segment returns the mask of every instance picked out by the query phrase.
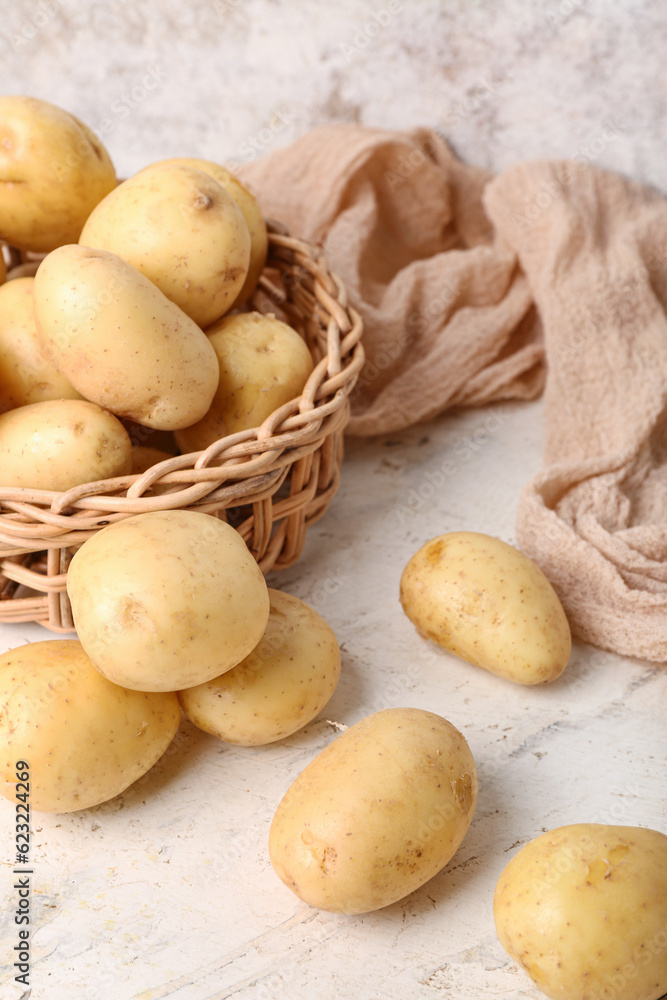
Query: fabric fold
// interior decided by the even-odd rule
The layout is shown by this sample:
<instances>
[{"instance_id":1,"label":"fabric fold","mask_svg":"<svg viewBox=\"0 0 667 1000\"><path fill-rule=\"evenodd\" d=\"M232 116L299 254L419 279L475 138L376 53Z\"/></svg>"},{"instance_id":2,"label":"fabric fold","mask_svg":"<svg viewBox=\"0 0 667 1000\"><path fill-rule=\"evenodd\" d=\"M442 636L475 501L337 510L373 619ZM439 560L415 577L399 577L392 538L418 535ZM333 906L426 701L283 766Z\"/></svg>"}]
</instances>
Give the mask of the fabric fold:
<instances>
[{"instance_id":1,"label":"fabric fold","mask_svg":"<svg viewBox=\"0 0 667 1000\"><path fill-rule=\"evenodd\" d=\"M661 662L667 659L667 201L659 193L591 165L568 161L519 163L498 176L460 162L439 135L423 128L407 134L340 124L316 130L243 170L266 214L280 219L297 235L322 243L364 321L367 363L354 396L350 434L371 435L392 432L434 417L455 405L482 405L506 399L533 399L545 389L545 468L521 492L517 525L518 543L544 570L560 596L575 634L604 649Z\"/></svg>"}]
</instances>

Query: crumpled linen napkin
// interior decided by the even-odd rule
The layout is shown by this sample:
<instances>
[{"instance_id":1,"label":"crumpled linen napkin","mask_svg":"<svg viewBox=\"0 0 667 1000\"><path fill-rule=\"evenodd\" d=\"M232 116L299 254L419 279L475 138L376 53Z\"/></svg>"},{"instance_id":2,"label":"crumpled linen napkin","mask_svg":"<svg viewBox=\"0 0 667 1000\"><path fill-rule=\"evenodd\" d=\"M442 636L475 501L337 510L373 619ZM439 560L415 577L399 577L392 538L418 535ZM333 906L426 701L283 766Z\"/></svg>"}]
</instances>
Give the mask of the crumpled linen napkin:
<instances>
[{"instance_id":1,"label":"crumpled linen napkin","mask_svg":"<svg viewBox=\"0 0 667 1000\"><path fill-rule=\"evenodd\" d=\"M461 163L437 134L423 129L405 135L346 124L317 129L244 169L243 176L256 191L265 214L283 220L294 234L323 244L363 318L368 361L354 397L350 434L369 435L391 432L431 418L453 406L537 397L545 385L545 468L523 489L520 499L516 535L521 548L542 567L560 596L575 635L602 648L655 661L667 661L667 203L657 192L585 163L540 161L515 165L498 176Z\"/></svg>"}]
</instances>

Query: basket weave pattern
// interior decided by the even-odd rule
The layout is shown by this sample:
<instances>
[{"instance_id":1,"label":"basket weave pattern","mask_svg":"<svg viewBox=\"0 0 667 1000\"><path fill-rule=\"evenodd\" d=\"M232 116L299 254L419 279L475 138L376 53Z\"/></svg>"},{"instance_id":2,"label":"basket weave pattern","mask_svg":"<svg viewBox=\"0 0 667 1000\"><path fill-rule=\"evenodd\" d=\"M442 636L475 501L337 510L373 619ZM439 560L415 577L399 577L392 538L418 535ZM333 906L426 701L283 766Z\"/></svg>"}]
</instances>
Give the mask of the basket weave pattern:
<instances>
[{"instance_id":1,"label":"basket weave pattern","mask_svg":"<svg viewBox=\"0 0 667 1000\"><path fill-rule=\"evenodd\" d=\"M364 362L359 315L348 305L346 291L340 279L329 271L321 250L290 236L278 223L269 223L269 257L252 305L263 312L277 312L305 338L315 365L301 396L273 412L261 426L222 438L200 453L178 456L157 464L144 473L81 485L62 493L3 486L0 468L0 623L36 621L54 631L67 632L74 629L66 588L66 571L75 549L102 527L135 514L168 509L190 509L217 516L235 525L264 573L292 565L302 552L307 528L324 513L339 484L343 434L349 415L349 396ZM35 595L21 596L20 586L28 587Z\"/></svg>"}]
</instances>

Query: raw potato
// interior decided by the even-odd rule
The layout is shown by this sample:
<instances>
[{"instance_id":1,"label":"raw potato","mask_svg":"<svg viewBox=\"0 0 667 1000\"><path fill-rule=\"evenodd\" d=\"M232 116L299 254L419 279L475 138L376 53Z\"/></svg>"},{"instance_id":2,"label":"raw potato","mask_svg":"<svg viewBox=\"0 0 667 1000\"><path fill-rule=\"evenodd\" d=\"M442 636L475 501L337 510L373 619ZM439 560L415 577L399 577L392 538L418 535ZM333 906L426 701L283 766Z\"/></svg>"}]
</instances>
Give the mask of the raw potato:
<instances>
[{"instance_id":1,"label":"raw potato","mask_svg":"<svg viewBox=\"0 0 667 1000\"><path fill-rule=\"evenodd\" d=\"M186 166L171 166L158 163L144 169L120 185L98 205L85 224L79 242L83 245L109 251L125 259L148 278L202 328L210 325L232 306L247 278L250 256L250 236L241 210L231 195L206 173Z\"/></svg>"},{"instance_id":2,"label":"raw potato","mask_svg":"<svg viewBox=\"0 0 667 1000\"><path fill-rule=\"evenodd\" d=\"M477 779L474 758L462 734L442 717L419 709L397 708L378 712L355 724L316 757L294 781L278 807L270 828L269 853L275 872L294 893L310 905L335 912L362 913L392 904L422 885L444 867L459 847L471 822L477 795Z\"/></svg>"},{"instance_id":3,"label":"raw potato","mask_svg":"<svg viewBox=\"0 0 667 1000\"><path fill-rule=\"evenodd\" d=\"M46 400L66 398L71 399L82 399L80 395L46 357L41 347L35 325L33 302L34 277L20 277L0 286L0 413L18 407Z\"/></svg>"},{"instance_id":4,"label":"raw potato","mask_svg":"<svg viewBox=\"0 0 667 1000\"><path fill-rule=\"evenodd\" d=\"M550 583L536 564L517 549L493 537L473 532L455 532L436 537L424 545L409 561L401 577L400 600L405 612L421 634L455 655L502 677L524 685L532 685L555 680L566 667L571 651L570 629L561 604Z\"/></svg>"},{"instance_id":5,"label":"raw potato","mask_svg":"<svg viewBox=\"0 0 667 1000\"><path fill-rule=\"evenodd\" d=\"M29 811L66 812L92 807L119 794L150 769L166 749L179 727L180 713L177 695L128 691L109 682L94 669L78 640L50 640L21 646L0 656L0 742L1 794L11 801L17 801L17 761L29 764Z\"/></svg>"},{"instance_id":6,"label":"raw potato","mask_svg":"<svg viewBox=\"0 0 667 1000\"><path fill-rule=\"evenodd\" d=\"M236 299L232 304L232 308L246 301L254 291L266 262L268 247L268 237L266 224L256 199L237 177L222 166L212 161L194 158L175 158L161 161L159 165L176 165L194 168L203 172L214 178L233 198L241 210L248 228L251 242L250 261L247 277Z\"/></svg>"},{"instance_id":7,"label":"raw potato","mask_svg":"<svg viewBox=\"0 0 667 1000\"><path fill-rule=\"evenodd\" d=\"M57 491L65 491L78 485L130 474L132 464L130 438L119 420L93 403L80 399L44 401L15 409L0 416L0 485Z\"/></svg>"},{"instance_id":8,"label":"raw potato","mask_svg":"<svg viewBox=\"0 0 667 1000\"><path fill-rule=\"evenodd\" d=\"M523 847L504 869L497 884L494 899L496 929L503 948L517 961L545 994L554 1000L658 1000L667 990L667 836L654 830L634 827L581 824L561 827L536 838Z\"/></svg>"},{"instance_id":9,"label":"raw potato","mask_svg":"<svg viewBox=\"0 0 667 1000\"><path fill-rule=\"evenodd\" d=\"M210 409L202 420L176 434L177 443L184 454L203 450L222 437L259 425L276 409L300 395L313 368L313 361L306 344L295 330L271 316L253 312L223 318L206 331L217 356L220 370L218 387Z\"/></svg>"},{"instance_id":10,"label":"raw potato","mask_svg":"<svg viewBox=\"0 0 667 1000\"><path fill-rule=\"evenodd\" d=\"M112 681L134 690L175 691L202 683L237 665L261 639L268 621L269 599L264 577L240 535L232 527L210 515L190 511L172 510L140 514L107 526L86 541L75 554L68 571L67 586L78 636L96 668Z\"/></svg>"},{"instance_id":11,"label":"raw potato","mask_svg":"<svg viewBox=\"0 0 667 1000\"><path fill-rule=\"evenodd\" d=\"M45 101L25 96L1 96L0 101L0 239L21 249L38 252L48 252L64 244L76 242L89 213L116 185L115 169L104 146L88 127L67 112Z\"/></svg>"},{"instance_id":12,"label":"raw potato","mask_svg":"<svg viewBox=\"0 0 667 1000\"><path fill-rule=\"evenodd\" d=\"M248 746L267 744L291 735L309 722L324 708L334 691L340 675L340 651L334 632L319 614L297 597L269 588L270 610L266 630L258 645L233 669L203 684L180 692L179 699L186 716L199 728L227 742Z\"/></svg>"},{"instance_id":13,"label":"raw potato","mask_svg":"<svg viewBox=\"0 0 667 1000\"><path fill-rule=\"evenodd\" d=\"M150 446L136 445L132 447L132 474L141 474L161 462L174 457L172 454Z\"/></svg>"},{"instance_id":14,"label":"raw potato","mask_svg":"<svg viewBox=\"0 0 667 1000\"><path fill-rule=\"evenodd\" d=\"M36 274L34 290L35 314L40 341L46 354L82 395L117 414L150 427L167 430L188 426L203 417L211 405L219 378L216 354L203 331L130 264L113 254L76 245L62 247L45 257Z\"/></svg>"}]
</instances>

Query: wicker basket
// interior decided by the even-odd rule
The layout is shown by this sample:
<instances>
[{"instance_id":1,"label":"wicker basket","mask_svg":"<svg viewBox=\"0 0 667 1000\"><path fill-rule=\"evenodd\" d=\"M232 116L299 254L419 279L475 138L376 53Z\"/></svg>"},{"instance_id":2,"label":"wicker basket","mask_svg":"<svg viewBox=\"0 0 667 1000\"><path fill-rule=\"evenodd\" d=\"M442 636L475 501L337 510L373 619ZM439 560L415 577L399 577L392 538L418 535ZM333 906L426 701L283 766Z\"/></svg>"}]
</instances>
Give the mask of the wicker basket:
<instances>
[{"instance_id":1,"label":"wicker basket","mask_svg":"<svg viewBox=\"0 0 667 1000\"><path fill-rule=\"evenodd\" d=\"M252 305L263 312L274 312L303 335L316 364L301 396L273 412L261 426L222 438L203 452L173 457L138 475L85 484L62 493L0 486L0 623L35 621L58 633L74 630L66 589L66 571L75 549L102 527L135 514L166 509L191 509L217 516L236 526L264 573L292 565L302 552L307 528L324 513L339 484L343 433L349 414L349 396L363 363L361 318L348 305L344 285L328 268L321 250L291 236L278 224L269 222L269 257ZM12 263L30 271L15 255Z\"/></svg>"}]
</instances>

